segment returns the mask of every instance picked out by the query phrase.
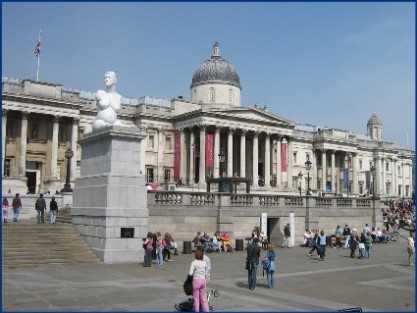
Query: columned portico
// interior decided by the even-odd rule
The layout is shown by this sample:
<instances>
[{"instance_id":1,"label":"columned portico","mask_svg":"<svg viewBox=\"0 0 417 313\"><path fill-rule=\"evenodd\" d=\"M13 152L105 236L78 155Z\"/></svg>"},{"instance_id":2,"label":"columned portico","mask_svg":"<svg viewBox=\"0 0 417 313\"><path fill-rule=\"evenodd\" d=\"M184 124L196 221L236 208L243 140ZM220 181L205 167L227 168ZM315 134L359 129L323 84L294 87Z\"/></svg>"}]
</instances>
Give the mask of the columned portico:
<instances>
[{"instance_id":1,"label":"columned portico","mask_svg":"<svg viewBox=\"0 0 417 313\"><path fill-rule=\"evenodd\" d=\"M326 192L326 187L327 173L326 158L327 160L326 150L324 149L321 150L322 154L321 156L322 158L322 182L321 187L322 191Z\"/></svg>"},{"instance_id":2,"label":"columned portico","mask_svg":"<svg viewBox=\"0 0 417 313\"><path fill-rule=\"evenodd\" d=\"M332 150L331 153L331 192L337 192L336 187L336 176L335 159L335 150Z\"/></svg>"},{"instance_id":3,"label":"columned portico","mask_svg":"<svg viewBox=\"0 0 417 313\"><path fill-rule=\"evenodd\" d=\"M200 186L204 186L206 184L205 180L206 176L206 168L205 164L206 156L206 151L205 147L206 143L206 125L204 125L200 127L200 154L199 173L199 184Z\"/></svg>"},{"instance_id":4,"label":"columned portico","mask_svg":"<svg viewBox=\"0 0 417 313\"><path fill-rule=\"evenodd\" d=\"M270 135L268 132L265 137L265 159L265 187L270 187L270 179L271 181L270 172L270 154L271 156L270 149Z\"/></svg>"},{"instance_id":5,"label":"columned portico","mask_svg":"<svg viewBox=\"0 0 417 313\"><path fill-rule=\"evenodd\" d=\"M279 136L278 138L275 143L276 143L276 147L277 151L276 156L276 185L277 187L281 187L282 183L282 179L281 160L281 142Z\"/></svg>"},{"instance_id":6,"label":"columned portico","mask_svg":"<svg viewBox=\"0 0 417 313\"><path fill-rule=\"evenodd\" d=\"M26 162L27 142L27 137L28 119L28 115L30 115L26 112L22 112L21 121L21 131L20 146L19 167L19 174L20 178L22 178L26 177Z\"/></svg>"},{"instance_id":7,"label":"columned portico","mask_svg":"<svg viewBox=\"0 0 417 313\"><path fill-rule=\"evenodd\" d=\"M233 133L234 129L233 128L229 128L228 134L227 147L227 177L232 177L233 175Z\"/></svg>"},{"instance_id":8,"label":"columned portico","mask_svg":"<svg viewBox=\"0 0 417 313\"><path fill-rule=\"evenodd\" d=\"M258 132L254 132L253 141L253 170L252 174L253 180L252 185L254 186L258 186L258 144Z\"/></svg>"},{"instance_id":9,"label":"columned portico","mask_svg":"<svg viewBox=\"0 0 417 313\"><path fill-rule=\"evenodd\" d=\"M214 148L214 177L217 178L221 176L220 174L219 153L221 152L220 149L220 128L218 127L215 128Z\"/></svg>"},{"instance_id":10,"label":"columned portico","mask_svg":"<svg viewBox=\"0 0 417 313\"><path fill-rule=\"evenodd\" d=\"M246 135L247 131L246 130L242 130L240 139L240 176L242 177L246 177Z\"/></svg>"}]
</instances>

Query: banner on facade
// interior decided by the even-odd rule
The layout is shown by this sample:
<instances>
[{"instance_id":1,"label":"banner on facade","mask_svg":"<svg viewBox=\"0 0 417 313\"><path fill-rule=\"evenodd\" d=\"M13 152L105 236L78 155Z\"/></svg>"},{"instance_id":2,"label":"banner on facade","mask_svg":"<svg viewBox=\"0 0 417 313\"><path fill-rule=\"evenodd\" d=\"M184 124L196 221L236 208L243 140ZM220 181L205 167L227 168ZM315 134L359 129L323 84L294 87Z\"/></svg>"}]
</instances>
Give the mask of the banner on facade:
<instances>
[{"instance_id":1,"label":"banner on facade","mask_svg":"<svg viewBox=\"0 0 417 313\"><path fill-rule=\"evenodd\" d=\"M350 169L347 168L343 169L343 187L346 189L350 188L349 187L349 170Z\"/></svg>"},{"instance_id":2,"label":"banner on facade","mask_svg":"<svg viewBox=\"0 0 417 313\"><path fill-rule=\"evenodd\" d=\"M286 142L282 142L281 145L281 171L283 172L287 172L287 150L288 146Z\"/></svg>"},{"instance_id":3,"label":"banner on facade","mask_svg":"<svg viewBox=\"0 0 417 313\"><path fill-rule=\"evenodd\" d=\"M213 173L214 163L214 134L212 133L206 133L206 150L205 148L206 154L206 172L209 177L213 176L210 174Z\"/></svg>"},{"instance_id":4,"label":"banner on facade","mask_svg":"<svg viewBox=\"0 0 417 313\"><path fill-rule=\"evenodd\" d=\"M175 143L174 148L174 180L176 181L180 180L181 157L181 140L180 133L178 132L176 132L174 136Z\"/></svg>"},{"instance_id":5,"label":"banner on facade","mask_svg":"<svg viewBox=\"0 0 417 313\"><path fill-rule=\"evenodd\" d=\"M365 171L365 186L367 187L364 187L368 190L371 190L371 172L369 171Z\"/></svg>"}]
</instances>

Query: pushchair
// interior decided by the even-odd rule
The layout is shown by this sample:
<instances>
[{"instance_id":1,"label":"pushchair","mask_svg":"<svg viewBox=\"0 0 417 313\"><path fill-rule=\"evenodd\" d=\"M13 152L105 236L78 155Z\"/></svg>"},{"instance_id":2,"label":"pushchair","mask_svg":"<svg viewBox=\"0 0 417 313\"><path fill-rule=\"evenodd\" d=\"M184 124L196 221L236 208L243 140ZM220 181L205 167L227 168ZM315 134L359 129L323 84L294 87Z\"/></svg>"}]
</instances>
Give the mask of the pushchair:
<instances>
[{"instance_id":1,"label":"pushchair","mask_svg":"<svg viewBox=\"0 0 417 313\"><path fill-rule=\"evenodd\" d=\"M191 297L179 303L175 303L174 306L177 311L184 312L193 312L194 310L193 302L193 298ZM213 289L207 292L207 302L209 305L209 311L212 312L213 310L213 308L209 303L211 296L218 297L218 291L217 289Z\"/></svg>"}]
</instances>

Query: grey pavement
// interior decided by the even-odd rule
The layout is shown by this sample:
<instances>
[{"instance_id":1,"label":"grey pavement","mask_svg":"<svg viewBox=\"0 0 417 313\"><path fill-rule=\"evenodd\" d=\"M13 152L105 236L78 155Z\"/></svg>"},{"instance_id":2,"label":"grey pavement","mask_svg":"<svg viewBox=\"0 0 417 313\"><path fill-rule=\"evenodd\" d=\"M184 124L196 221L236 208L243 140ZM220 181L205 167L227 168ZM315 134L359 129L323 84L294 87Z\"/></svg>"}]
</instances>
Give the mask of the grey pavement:
<instances>
[{"instance_id":1,"label":"grey pavement","mask_svg":"<svg viewBox=\"0 0 417 313\"><path fill-rule=\"evenodd\" d=\"M369 259L353 259L349 257L349 250L341 248L327 248L326 259L322 263L315 258L306 256L308 248L299 247L287 248L277 247L278 258L277 260L276 285L275 289L268 289L260 267L258 269L258 288L253 291L248 290L247 273L244 269L246 252L214 253L209 254L212 264L212 273L209 289L219 289L219 296L210 300L210 304L215 311L239 311L243 312L266 311L316 311L328 312L360 306L365 311L415 311L415 268L408 265L408 256L406 250L406 242L403 238L398 241L385 244L373 244L373 256ZM173 262L166 263L162 269L154 267L144 268L141 264L57 265L20 269L3 269L2 278L2 311L40 311L44 312L61 311L137 312L144 311L175 311L174 304L187 299L183 291L182 286L193 258L193 254L181 254L173 257Z\"/></svg>"}]
</instances>

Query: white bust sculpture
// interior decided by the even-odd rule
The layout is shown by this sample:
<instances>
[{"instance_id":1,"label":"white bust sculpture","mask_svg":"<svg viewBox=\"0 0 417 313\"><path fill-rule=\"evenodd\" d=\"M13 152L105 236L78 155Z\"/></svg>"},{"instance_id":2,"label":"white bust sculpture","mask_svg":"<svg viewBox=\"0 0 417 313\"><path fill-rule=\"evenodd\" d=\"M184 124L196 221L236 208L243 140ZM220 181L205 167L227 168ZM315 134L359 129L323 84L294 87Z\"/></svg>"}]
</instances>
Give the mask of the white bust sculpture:
<instances>
[{"instance_id":1,"label":"white bust sculpture","mask_svg":"<svg viewBox=\"0 0 417 313\"><path fill-rule=\"evenodd\" d=\"M115 72L111 71L107 71L104 76L105 90L98 90L96 94L97 108L97 113L96 118L93 124L93 130L95 130L109 126L114 125L122 125L122 123L117 120L117 112L121 106L121 102L122 96L115 91L115 87L117 82L117 78Z\"/></svg>"}]
</instances>

